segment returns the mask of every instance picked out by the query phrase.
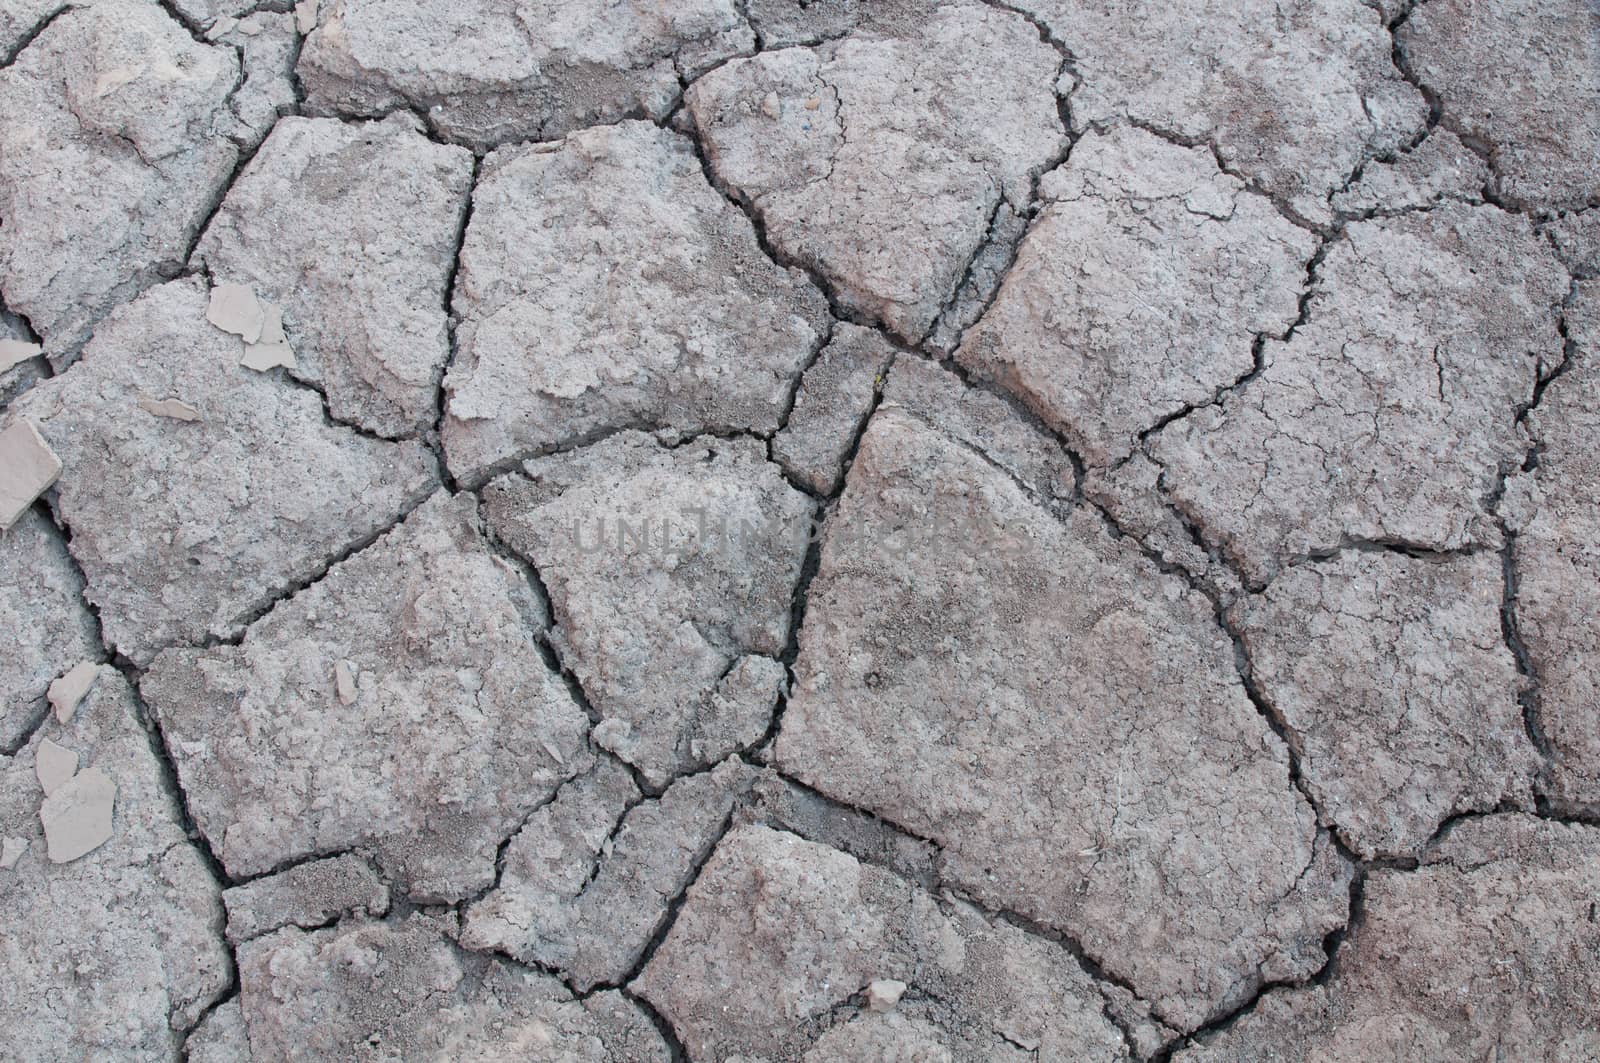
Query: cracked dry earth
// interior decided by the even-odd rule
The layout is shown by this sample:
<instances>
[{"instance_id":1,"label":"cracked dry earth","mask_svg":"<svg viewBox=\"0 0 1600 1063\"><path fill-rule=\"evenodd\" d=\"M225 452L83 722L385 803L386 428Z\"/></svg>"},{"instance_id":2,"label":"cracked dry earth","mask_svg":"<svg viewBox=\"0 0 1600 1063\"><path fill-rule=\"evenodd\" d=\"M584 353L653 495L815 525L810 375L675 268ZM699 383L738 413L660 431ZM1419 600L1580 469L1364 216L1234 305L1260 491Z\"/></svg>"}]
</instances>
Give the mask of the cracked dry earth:
<instances>
[{"instance_id":1,"label":"cracked dry earth","mask_svg":"<svg viewBox=\"0 0 1600 1063\"><path fill-rule=\"evenodd\" d=\"M1600 7L1592 0L626 0L0 0L0 1055L13 1060L426 1060L978 1063L1013 1060L1600 1060Z\"/></svg>"}]
</instances>

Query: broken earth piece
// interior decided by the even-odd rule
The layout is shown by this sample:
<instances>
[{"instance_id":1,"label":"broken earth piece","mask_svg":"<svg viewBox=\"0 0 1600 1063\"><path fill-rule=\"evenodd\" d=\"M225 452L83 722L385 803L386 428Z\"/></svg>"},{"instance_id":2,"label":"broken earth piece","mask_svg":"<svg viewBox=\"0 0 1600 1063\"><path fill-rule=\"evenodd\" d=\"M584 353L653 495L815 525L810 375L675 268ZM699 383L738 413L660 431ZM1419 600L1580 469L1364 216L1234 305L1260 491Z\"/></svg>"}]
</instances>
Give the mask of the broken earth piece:
<instances>
[{"instance_id":1,"label":"broken earth piece","mask_svg":"<svg viewBox=\"0 0 1600 1063\"><path fill-rule=\"evenodd\" d=\"M63 784L71 780L77 771L79 761L78 754L46 738L41 741L36 753L35 766L37 778L45 796L49 797Z\"/></svg>"},{"instance_id":2,"label":"broken earth piece","mask_svg":"<svg viewBox=\"0 0 1600 1063\"><path fill-rule=\"evenodd\" d=\"M260 342L266 323L266 312L250 287L242 284L221 284L211 290L207 312L207 320L223 331L242 337L246 344Z\"/></svg>"},{"instance_id":3,"label":"broken earth piece","mask_svg":"<svg viewBox=\"0 0 1600 1063\"><path fill-rule=\"evenodd\" d=\"M24 418L18 418L0 432L0 530L8 530L14 526L40 496L54 484L61 474L63 465L33 422Z\"/></svg>"},{"instance_id":4,"label":"broken earth piece","mask_svg":"<svg viewBox=\"0 0 1600 1063\"><path fill-rule=\"evenodd\" d=\"M8 339L0 339L0 373L4 373L18 365L41 354L43 346L30 342Z\"/></svg>"},{"instance_id":5,"label":"broken earth piece","mask_svg":"<svg viewBox=\"0 0 1600 1063\"><path fill-rule=\"evenodd\" d=\"M169 398L159 400L141 396L138 401L139 409L158 417L185 422L196 422L202 419L199 410L179 399Z\"/></svg>"},{"instance_id":6,"label":"broken earth piece","mask_svg":"<svg viewBox=\"0 0 1600 1063\"><path fill-rule=\"evenodd\" d=\"M265 372L275 368L297 369L297 363L283 329L281 310L275 305L263 304L264 321L259 342L246 342L240 364L257 372Z\"/></svg>"},{"instance_id":7,"label":"broken earth piece","mask_svg":"<svg viewBox=\"0 0 1600 1063\"><path fill-rule=\"evenodd\" d=\"M244 345L240 364L258 373L281 367L296 369L296 362L283 330L282 311L277 306L260 301L249 286L240 284L222 284L212 288L206 319L222 330L241 337Z\"/></svg>"},{"instance_id":8,"label":"broken earth piece","mask_svg":"<svg viewBox=\"0 0 1600 1063\"><path fill-rule=\"evenodd\" d=\"M75 860L97 849L112 837L116 783L99 767L90 767L72 777L47 796L39 812L46 837L49 857L54 863L65 863Z\"/></svg>"},{"instance_id":9,"label":"broken earth piece","mask_svg":"<svg viewBox=\"0 0 1600 1063\"><path fill-rule=\"evenodd\" d=\"M78 706L91 689L100 673L100 665L86 661L78 664L50 684L48 695L50 704L59 722L64 724L70 722Z\"/></svg>"}]
</instances>

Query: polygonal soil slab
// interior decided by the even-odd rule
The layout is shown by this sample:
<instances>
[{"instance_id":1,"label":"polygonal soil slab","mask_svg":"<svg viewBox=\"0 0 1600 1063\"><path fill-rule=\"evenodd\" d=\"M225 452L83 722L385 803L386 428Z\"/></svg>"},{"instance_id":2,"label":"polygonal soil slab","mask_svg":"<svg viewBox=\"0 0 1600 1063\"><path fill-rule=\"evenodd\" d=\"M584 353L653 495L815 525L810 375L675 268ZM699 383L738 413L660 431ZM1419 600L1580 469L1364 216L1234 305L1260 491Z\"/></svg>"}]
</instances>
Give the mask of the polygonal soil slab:
<instances>
[{"instance_id":1,"label":"polygonal soil slab","mask_svg":"<svg viewBox=\"0 0 1600 1063\"><path fill-rule=\"evenodd\" d=\"M671 449L630 431L578 452L529 461L524 472L494 481L485 492L487 518L496 535L536 566L548 590L556 621L555 641L602 719L594 741L640 769L655 786L754 744L764 735L786 673L778 659L789 642L793 591L802 567L812 511L811 501L786 483L757 440L703 438Z\"/></svg>"},{"instance_id":2,"label":"polygonal soil slab","mask_svg":"<svg viewBox=\"0 0 1600 1063\"><path fill-rule=\"evenodd\" d=\"M1045 208L1029 231L992 307L968 333L956 357L976 373L999 381L1066 436L1087 463L1107 464L1128 457L1141 432L1187 407L1202 404L1253 368L1252 340L1260 334L1282 334L1294 321L1315 237L1284 219L1264 197L1246 192L1244 182L1220 172L1208 150L1176 146L1138 129L1121 125L1107 134L1091 132L1076 144L1069 161L1040 182Z\"/></svg>"},{"instance_id":3,"label":"polygonal soil slab","mask_svg":"<svg viewBox=\"0 0 1600 1063\"><path fill-rule=\"evenodd\" d=\"M0 943L0 1011L6 1015L7 1054L20 1059L101 1059L167 1061L177 1058L182 1029L194 1023L230 982L230 959L221 939L222 909L218 888L199 853L186 839L177 804L162 782L162 769L138 720L131 690L122 678L106 670L68 723L49 720L15 758L0 757L0 841L14 865L0 869L0 903L8 913ZM63 864L51 860L40 817L44 794L35 773L41 751L51 742L76 754L79 778L108 778L114 793L109 839L84 855Z\"/></svg>"},{"instance_id":4,"label":"polygonal soil slab","mask_svg":"<svg viewBox=\"0 0 1600 1063\"><path fill-rule=\"evenodd\" d=\"M692 77L720 60L753 49L754 37L734 0L636 0L623 4L598 4L560 0L467 0L443 5L422 0L322 0L297 68L313 112L374 116L405 106L421 112L446 136L481 149L512 140L551 139L578 128L635 116L663 118L677 100L681 77Z\"/></svg>"},{"instance_id":5,"label":"polygonal soil slab","mask_svg":"<svg viewBox=\"0 0 1600 1063\"><path fill-rule=\"evenodd\" d=\"M1600 56L1600 10L1588 0L1441 0L1418 5L1395 35L1420 83L1439 96L1444 126L1486 147L1498 190L1508 202L1531 209L1586 207L1600 198Z\"/></svg>"},{"instance_id":6,"label":"polygonal soil slab","mask_svg":"<svg viewBox=\"0 0 1600 1063\"><path fill-rule=\"evenodd\" d=\"M1261 595L1245 597L1231 609L1262 694L1283 719L1299 753L1303 781L1319 808L1349 846L1365 857L1414 855L1450 815L1514 805L1532 807L1531 781L1539 760L1527 734L1518 697L1524 683L1502 633L1500 609L1504 586L1501 555L1487 551L1445 561L1352 550L1332 560L1305 564L1284 572Z\"/></svg>"},{"instance_id":7,"label":"polygonal soil slab","mask_svg":"<svg viewBox=\"0 0 1600 1063\"><path fill-rule=\"evenodd\" d=\"M896 349L876 330L841 322L836 324L831 340L803 376L788 421L772 441L772 455L792 477L814 493L827 496L836 493L842 483L843 463L862 429Z\"/></svg>"},{"instance_id":8,"label":"polygonal soil slab","mask_svg":"<svg viewBox=\"0 0 1600 1063\"><path fill-rule=\"evenodd\" d=\"M672 1055L641 1008L612 991L577 1000L556 980L505 964L460 954L449 940L447 926L417 914L400 923L352 924L311 932L289 928L240 946L239 959L241 1017L251 1051L248 1061L359 1059L398 1063L411 1060L515 1060L530 1063L667 1063Z\"/></svg>"},{"instance_id":9,"label":"polygonal soil slab","mask_svg":"<svg viewBox=\"0 0 1600 1063\"><path fill-rule=\"evenodd\" d=\"M71 549L88 579L87 598L98 606L108 642L142 666L167 644L232 634L287 586L318 574L331 557L377 532L427 493L434 484L429 455L421 445L383 443L327 423L318 394L240 367L240 341L208 324L206 291L195 281L176 281L153 289L108 318L73 369L23 394L7 412L34 420L65 466L53 506L72 533Z\"/></svg>"},{"instance_id":10,"label":"polygonal soil slab","mask_svg":"<svg viewBox=\"0 0 1600 1063\"><path fill-rule=\"evenodd\" d=\"M718 846L658 951L634 986L670 1022L692 1058L823 1062L837 1060L1020 1061L1036 1059L1113 1060L1126 1058L1121 1034L1104 1015L1105 1004L1094 983L1066 950L958 904L942 906L928 893L847 854L754 824L737 828Z\"/></svg>"},{"instance_id":11,"label":"polygonal soil slab","mask_svg":"<svg viewBox=\"0 0 1600 1063\"><path fill-rule=\"evenodd\" d=\"M1517 415L1532 399L1536 377L1559 364L1562 354L1555 313L1568 287L1567 275L1525 219L1492 208L1449 204L1428 212L1350 224L1319 267L1306 320L1287 342L1267 341L1260 373L1216 404L1196 411L1155 437L1152 455L1165 468L1164 487L1204 536L1234 559L1251 585L1260 586L1286 561L1331 550L1348 541L1399 542L1442 551L1499 540L1487 507L1504 471L1521 463L1527 443Z\"/></svg>"},{"instance_id":12,"label":"polygonal soil slab","mask_svg":"<svg viewBox=\"0 0 1600 1063\"><path fill-rule=\"evenodd\" d=\"M564 780L588 768L587 719L562 682L544 664L524 615L532 608L523 574L491 554L479 535L473 497L437 495L402 524L253 625L239 645L165 652L152 664L142 687L164 729L195 819L233 876L257 874L294 859L369 846L387 877L417 900L454 900L490 884L494 876L497 845Z\"/></svg>"},{"instance_id":13,"label":"polygonal soil slab","mask_svg":"<svg viewBox=\"0 0 1600 1063\"><path fill-rule=\"evenodd\" d=\"M561 143L504 149L485 161L462 254L455 298L459 353L445 381L449 399L442 435L452 472L462 480L478 480L498 464L621 427L671 426L685 435L704 430L776 431L787 409L795 378L825 336L826 302L798 271L780 269L762 254L747 218L709 187L687 139L641 121L574 134Z\"/></svg>"},{"instance_id":14,"label":"polygonal soil slab","mask_svg":"<svg viewBox=\"0 0 1600 1063\"><path fill-rule=\"evenodd\" d=\"M1550 383L1528 421L1538 443L1536 467L1510 481L1502 508L1517 534L1514 543L1516 585L1515 618L1537 682L1537 720L1553 756L1548 795L1562 808L1600 815L1600 596L1595 595L1600 564L1600 283L1580 282L1565 318L1573 348L1561 374Z\"/></svg>"},{"instance_id":15,"label":"polygonal soil slab","mask_svg":"<svg viewBox=\"0 0 1600 1063\"><path fill-rule=\"evenodd\" d=\"M1452 829L1414 871L1375 870L1366 882L1364 915L1342 945L1334 974L1323 986L1269 992L1250 1014L1202 1046L1174 1057L1184 1063L1274 1063L1281 1060L1469 1060L1498 1058L1580 1060L1600 1058L1600 1032L1593 1019L1600 1002L1600 929L1595 899L1600 893L1600 830L1512 814L1465 821Z\"/></svg>"},{"instance_id":16,"label":"polygonal soil slab","mask_svg":"<svg viewBox=\"0 0 1600 1063\"><path fill-rule=\"evenodd\" d=\"M505 849L502 875L495 889L465 912L461 941L468 948L497 950L542 968L562 971L577 990L586 991L598 984L619 985L636 966L675 899L680 896L726 827L734 806L753 781L755 770L733 759L712 771L681 778L655 799L641 794L624 765L603 759L590 773L565 785L552 803L534 813Z\"/></svg>"},{"instance_id":17,"label":"polygonal soil slab","mask_svg":"<svg viewBox=\"0 0 1600 1063\"><path fill-rule=\"evenodd\" d=\"M297 363L296 376L318 385L326 394L332 415L391 438L432 428L436 414L436 381L450 352L444 301L474 167L468 151L433 144L418 132L415 119L401 115L379 123L355 124L289 117L280 122L232 187L197 249L215 284L244 284L279 309Z\"/></svg>"},{"instance_id":18,"label":"polygonal soil slab","mask_svg":"<svg viewBox=\"0 0 1600 1063\"><path fill-rule=\"evenodd\" d=\"M1051 86L1062 60L1025 19L984 5L956 2L895 33L871 29L810 49L787 49L728 63L694 83L685 98L717 178L754 206L778 252L819 272L834 287L842 304L883 323L904 340L916 342L927 333L981 247L1002 201L1020 212L1032 197L1031 183L1066 144Z\"/></svg>"},{"instance_id":19,"label":"polygonal soil slab","mask_svg":"<svg viewBox=\"0 0 1600 1063\"><path fill-rule=\"evenodd\" d=\"M942 846L944 877L992 907L1012 910L1075 936L1087 954L1150 1002L1164 1022L1186 1031L1244 1000L1263 980L1305 976L1322 964L1322 936L1344 920L1346 871L1290 780L1288 753L1250 702L1234 667L1234 649L1207 599L1147 561L1129 541L1114 541L1098 517L1080 506L1059 520L983 456L886 406L868 428L837 512L831 517L801 636L795 684L775 749L776 766L835 799L870 810Z\"/></svg>"},{"instance_id":20,"label":"polygonal soil slab","mask_svg":"<svg viewBox=\"0 0 1600 1063\"><path fill-rule=\"evenodd\" d=\"M1251 181L1303 219L1324 224L1331 220L1328 195L1343 186L1361 161L1405 146L1424 131L1428 108L1421 94L1404 80L1392 60L1393 42L1379 13L1359 0L1211 0L1151 6L1136 0L1022 0L1014 6L1037 15L1072 56L1071 115L1077 133L1122 117L1184 141L1213 145L1225 167Z\"/></svg>"},{"instance_id":21,"label":"polygonal soil slab","mask_svg":"<svg viewBox=\"0 0 1600 1063\"><path fill-rule=\"evenodd\" d=\"M51 681L81 661L101 656L92 620L81 599L83 587L58 534L38 512L29 513L0 538L0 749L12 749L44 711L44 700Z\"/></svg>"},{"instance_id":22,"label":"polygonal soil slab","mask_svg":"<svg viewBox=\"0 0 1600 1063\"><path fill-rule=\"evenodd\" d=\"M0 195L7 236L0 244L0 285L9 308L26 316L44 338L47 353L59 368L73 355L102 315L130 294L180 265L193 235L236 160L237 149L221 132L231 116L227 105L240 73L233 49L200 45L157 5L136 0L105 0L71 8L53 21L0 76Z\"/></svg>"}]
</instances>

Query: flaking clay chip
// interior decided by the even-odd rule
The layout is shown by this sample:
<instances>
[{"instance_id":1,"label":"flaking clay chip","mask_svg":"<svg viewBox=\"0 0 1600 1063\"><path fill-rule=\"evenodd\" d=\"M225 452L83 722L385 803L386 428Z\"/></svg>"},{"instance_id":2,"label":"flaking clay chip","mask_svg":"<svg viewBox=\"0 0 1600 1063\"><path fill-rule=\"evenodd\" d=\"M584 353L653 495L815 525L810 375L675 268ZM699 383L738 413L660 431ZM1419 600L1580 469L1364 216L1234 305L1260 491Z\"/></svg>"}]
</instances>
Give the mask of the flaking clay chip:
<instances>
[{"instance_id":1,"label":"flaking clay chip","mask_svg":"<svg viewBox=\"0 0 1600 1063\"><path fill-rule=\"evenodd\" d=\"M309 34L317 25L319 4L317 0L299 0L295 7L296 29L302 35Z\"/></svg>"},{"instance_id":2,"label":"flaking clay chip","mask_svg":"<svg viewBox=\"0 0 1600 1063\"><path fill-rule=\"evenodd\" d=\"M884 1012L892 1010L899 1002L908 987L905 982L893 979L879 979L872 982L866 988L866 998L870 1010L876 1012Z\"/></svg>"},{"instance_id":3,"label":"flaking clay chip","mask_svg":"<svg viewBox=\"0 0 1600 1063\"><path fill-rule=\"evenodd\" d=\"M297 363L282 326L282 311L277 305L263 302L264 320L259 342L254 343L246 342L240 364L257 372L263 372L280 367L291 369L297 368Z\"/></svg>"},{"instance_id":4,"label":"flaking clay chip","mask_svg":"<svg viewBox=\"0 0 1600 1063\"><path fill-rule=\"evenodd\" d=\"M52 795L64 784L70 781L77 772L79 758L77 753L46 738L42 740L35 756L35 774L46 797Z\"/></svg>"},{"instance_id":5,"label":"flaking clay chip","mask_svg":"<svg viewBox=\"0 0 1600 1063\"><path fill-rule=\"evenodd\" d=\"M14 867L29 845L26 839L11 837L7 837L0 841L0 869L10 869Z\"/></svg>"},{"instance_id":6,"label":"flaking clay chip","mask_svg":"<svg viewBox=\"0 0 1600 1063\"><path fill-rule=\"evenodd\" d=\"M114 780L98 767L90 767L79 773L44 800L39 813L46 837L48 858L55 863L66 863L88 854L110 839L117 786Z\"/></svg>"},{"instance_id":7,"label":"flaking clay chip","mask_svg":"<svg viewBox=\"0 0 1600 1063\"><path fill-rule=\"evenodd\" d=\"M23 362L40 355L42 351L41 345L13 339L0 339L0 374Z\"/></svg>"},{"instance_id":8,"label":"flaking clay chip","mask_svg":"<svg viewBox=\"0 0 1600 1063\"><path fill-rule=\"evenodd\" d=\"M355 702L357 695L356 679L354 667L347 660L339 660L335 666L335 683L337 695L341 704L350 705Z\"/></svg>"},{"instance_id":9,"label":"flaking clay chip","mask_svg":"<svg viewBox=\"0 0 1600 1063\"><path fill-rule=\"evenodd\" d=\"M187 422L197 422L202 419L198 409L176 398L154 399L142 395L138 401L139 408L155 416Z\"/></svg>"},{"instance_id":10,"label":"flaking clay chip","mask_svg":"<svg viewBox=\"0 0 1600 1063\"><path fill-rule=\"evenodd\" d=\"M0 432L0 530L9 530L38 498L55 483L62 470L62 463L45 441L31 421L20 418Z\"/></svg>"},{"instance_id":11,"label":"flaking clay chip","mask_svg":"<svg viewBox=\"0 0 1600 1063\"><path fill-rule=\"evenodd\" d=\"M207 313L207 320L224 331L241 336L247 344L260 342L266 322L266 310L249 286L238 284L223 284L212 288Z\"/></svg>"},{"instance_id":12,"label":"flaking clay chip","mask_svg":"<svg viewBox=\"0 0 1600 1063\"><path fill-rule=\"evenodd\" d=\"M86 661L80 663L52 682L48 690L48 700L60 723L69 723L77 707L92 687L99 673L99 664Z\"/></svg>"}]
</instances>

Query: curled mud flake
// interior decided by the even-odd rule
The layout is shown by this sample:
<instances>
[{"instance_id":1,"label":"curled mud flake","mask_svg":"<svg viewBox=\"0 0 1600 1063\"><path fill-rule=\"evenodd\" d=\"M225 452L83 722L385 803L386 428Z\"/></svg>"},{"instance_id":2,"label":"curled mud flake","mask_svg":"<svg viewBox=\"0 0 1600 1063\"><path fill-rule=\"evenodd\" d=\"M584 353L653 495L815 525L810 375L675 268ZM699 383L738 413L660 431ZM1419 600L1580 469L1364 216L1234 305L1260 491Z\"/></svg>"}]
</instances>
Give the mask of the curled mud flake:
<instances>
[{"instance_id":1,"label":"curled mud flake","mask_svg":"<svg viewBox=\"0 0 1600 1063\"><path fill-rule=\"evenodd\" d=\"M335 666L335 682L336 692L341 704L348 706L354 704L358 696L356 672L350 662L345 660L339 660Z\"/></svg>"},{"instance_id":2,"label":"curled mud flake","mask_svg":"<svg viewBox=\"0 0 1600 1063\"><path fill-rule=\"evenodd\" d=\"M10 870L15 867L17 863L28 848L28 842L25 838L11 837L0 838L0 869Z\"/></svg>"},{"instance_id":3,"label":"curled mud flake","mask_svg":"<svg viewBox=\"0 0 1600 1063\"><path fill-rule=\"evenodd\" d=\"M194 423L202 419L198 409L176 398L154 399L147 396L141 396L138 401L139 408L155 416L180 421Z\"/></svg>"},{"instance_id":4,"label":"curled mud flake","mask_svg":"<svg viewBox=\"0 0 1600 1063\"><path fill-rule=\"evenodd\" d=\"M240 364L257 372L265 372L275 368L285 368L291 370L298 368L296 360L283 328L281 308L274 304L262 303L265 317L259 342L254 343L246 342Z\"/></svg>"}]
</instances>

